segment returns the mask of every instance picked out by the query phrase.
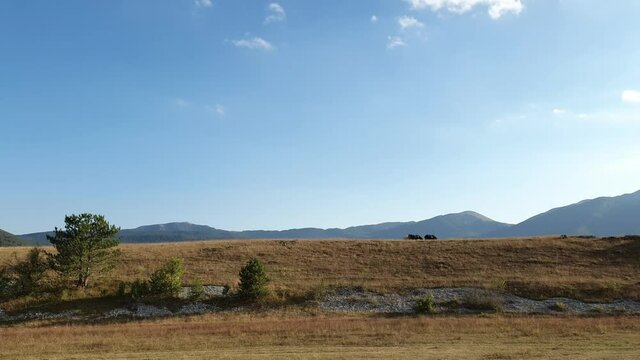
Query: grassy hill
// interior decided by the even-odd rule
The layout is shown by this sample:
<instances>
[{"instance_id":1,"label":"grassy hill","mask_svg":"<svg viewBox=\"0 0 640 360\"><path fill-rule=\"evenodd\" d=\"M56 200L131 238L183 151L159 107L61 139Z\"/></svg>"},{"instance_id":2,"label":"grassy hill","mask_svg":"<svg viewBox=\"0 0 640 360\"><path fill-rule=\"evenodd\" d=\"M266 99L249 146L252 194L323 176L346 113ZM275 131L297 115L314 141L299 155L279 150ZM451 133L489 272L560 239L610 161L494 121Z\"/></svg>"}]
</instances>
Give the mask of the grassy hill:
<instances>
[{"instance_id":1,"label":"grassy hill","mask_svg":"<svg viewBox=\"0 0 640 360\"><path fill-rule=\"evenodd\" d=\"M60 309L74 309L81 303L94 308L114 299L107 296L119 281L143 278L173 256L184 257L187 270L185 284L198 277L206 284L237 284L239 267L254 255L263 260L272 281L270 286L277 299L289 299L290 307L258 308L253 311L228 311L212 314L149 320L110 321L101 323L81 322L36 322L18 326L0 324L3 354L11 358L159 358L305 358L330 359L341 357L369 359L441 357L443 348L450 356L446 359L530 359L549 358L551 354L568 354L567 358L606 358L635 359L640 338L640 324L636 316L572 316L568 314L553 316L523 316L499 314L483 316L384 316L372 314L326 313L295 302L328 286L360 287L381 292L402 292L418 287L463 286L495 288L532 297L563 296L586 299L640 298L640 286L636 274L640 273L640 241L632 239L530 238L524 239L428 241L341 240L283 240L226 241L120 245L124 257L113 273L95 281L99 286L59 304ZM0 263L16 252L24 254L29 248L1 248ZM7 311L25 306L19 302L4 302L0 306Z\"/></svg>"},{"instance_id":2,"label":"grassy hill","mask_svg":"<svg viewBox=\"0 0 640 360\"><path fill-rule=\"evenodd\" d=\"M282 296L302 295L323 286L359 286L378 291L401 291L422 287L465 286L503 288L512 292L533 297L565 296L586 299L609 298L619 296L640 298L640 285L637 278L630 275L640 273L640 241L629 239L530 238L526 239L428 241L344 240L231 240L152 244L125 244L120 246L123 254L122 262L107 278L95 280L109 290L115 289L118 282L144 278L173 256L184 257L187 270L185 284L198 277L207 284L236 285L240 267L254 255L263 260L269 271L274 291ZM16 250L0 249L0 262ZM27 248L22 248L17 250L26 253Z\"/></svg>"},{"instance_id":3,"label":"grassy hill","mask_svg":"<svg viewBox=\"0 0 640 360\"><path fill-rule=\"evenodd\" d=\"M14 235L1 229L0 230L0 246L17 246L24 245L25 243L22 239L17 236Z\"/></svg>"}]
</instances>

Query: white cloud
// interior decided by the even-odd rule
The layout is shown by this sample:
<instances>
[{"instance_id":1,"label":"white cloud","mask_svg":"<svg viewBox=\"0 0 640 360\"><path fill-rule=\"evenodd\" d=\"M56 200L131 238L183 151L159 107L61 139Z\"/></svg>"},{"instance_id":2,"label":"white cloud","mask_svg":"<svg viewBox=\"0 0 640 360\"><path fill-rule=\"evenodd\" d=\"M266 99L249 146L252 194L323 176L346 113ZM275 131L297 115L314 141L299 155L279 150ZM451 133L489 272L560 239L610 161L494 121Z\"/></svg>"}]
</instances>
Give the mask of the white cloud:
<instances>
[{"instance_id":1,"label":"white cloud","mask_svg":"<svg viewBox=\"0 0 640 360\"><path fill-rule=\"evenodd\" d=\"M269 14L265 19L263 23L268 24L276 22L280 22L286 20L286 13L284 9L280 4L276 3L272 3L268 5Z\"/></svg>"},{"instance_id":2,"label":"white cloud","mask_svg":"<svg viewBox=\"0 0 640 360\"><path fill-rule=\"evenodd\" d=\"M259 50L270 51L274 49L273 45L267 41L259 37L252 37L254 38L237 40L232 40L233 45L237 47L247 48L253 50Z\"/></svg>"},{"instance_id":3,"label":"white cloud","mask_svg":"<svg viewBox=\"0 0 640 360\"><path fill-rule=\"evenodd\" d=\"M404 30L408 28L423 28L424 24L415 18L414 17L406 16L402 16L397 19L398 23L402 30Z\"/></svg>"},{"instance_id":4,"label":"white cloud","mask_svg":"<svg viewBox=\"0 0 640 360\"><path fill-rule=\"evenodd\" d=\"M370 19L371 23L377 23L378 21L378 17L376 15L372 15Z\"/></svg>"},{"instance_id":5,"label":"white cloud","mask_svg":"<svg viewBox=\"0 0 640 360\"><path fill-rule=\"evenodd\" d=\"M508 13L518 14L524 9L524 5L521 0L404 0L410 3L413 9L424 9L429 8L433 11L438 11L445 9L450 12L460 14L468 12L477 6L487 6L489 16L493 19L497 19Z\"/></svg>"},{"instance_id":6,"label":"white cloud","mask_svg":"<svg viewBox=\"0 0 640 360\"><path fill-rule=\"evenodd\" d=\"M197 7L202 7L206 8L214 6L213 5L213 1L211 0L195 0L195 2L194 2Z\"/></svg>"},{"instance_id":7,"label":"white cloud","mask_svg":"<svg viewBox=\"0 0 640 360\"><path fill-rule=\"evenodd\" d=\"M629 103L640 103L640 91L630 90L624 90L622 94L622 101Z\"/></svg>"},{"instance_id":8,"label":"white cloud","mask_svg":"<svg viewBox=\"0 0 640 360\"><path fill-rule=\"evenodd\" d=\"M206 109L209 112L217 114L219 116L224 116L226 112L226 110L224 106L220 104L216 104L215 106L207 106Z\"/></svg>"},{"instance_id":9,"label":"white cloud","mask_svg":"<svg viewBox=\"0 0 640 360\"><path fill-rule=\"evenodd\" d=\"M387 49L393 49L399 47L404 47L407 45L402 38L401 38L397 36L389 36L388 39L387 45Z\"/></svg>"},{"instance_id":10,"label":"white cloud","mask_svg":"<svg viewBox=\"0 0 640 360\"><path fill-rule=\"evenodd\" d=\"M552 112L555 115L563 115L567 113L568 112L564 109L555 108L557 109L553 109Z\"/></svg>"}]
</instances>

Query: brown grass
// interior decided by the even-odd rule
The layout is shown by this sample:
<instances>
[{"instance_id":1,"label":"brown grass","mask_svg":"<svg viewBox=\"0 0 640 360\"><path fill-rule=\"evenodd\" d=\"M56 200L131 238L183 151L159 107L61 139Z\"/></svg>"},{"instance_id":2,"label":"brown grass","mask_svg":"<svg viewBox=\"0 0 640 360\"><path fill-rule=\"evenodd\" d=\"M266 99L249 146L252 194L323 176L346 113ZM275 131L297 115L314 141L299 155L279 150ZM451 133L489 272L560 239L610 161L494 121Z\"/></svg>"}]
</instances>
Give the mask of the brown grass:
<instances>
[{"instance_id":1,"label":"brown grass","mask_svg":"<svg viewBox=\"0 0 640 360\"><path fill-rule=\"evenodd\" d=\"M203 316L102 324L31 323L0 326L0 359L67 359L80 358L105 359L286 358L333 359L337 358L398 359L432 358L441 359L635 359L640 358L640 319L635 317L515 316L477 316L395 317L331 314L301 307L256 312L211 314ZM305 294L329 285L361 286L378 291L401 291L416 287L471 286L502 289L541 297L557 295L599 299L614 297L639 298L640 243L632 240L556 239L547 238L480 241L243 241L218 241L146 245L123 245L122 265L109 275L95 280L96 285L87 295L114 290L118 282L144 278L172 256L183 256L187 269L187 283L196 276L208 284L236 284L239 267L254 255L265 261L272 281L272 289L283 297ZM27 248L0 249L0 263L10 257L12 252L26 253ZM103 298L88 302L93 307L113 307L113 299ZM12 308L11 302L1 307Z\"/></svg>"},{"instance_id":2,"label":"brown grass","mask_svg":"<svg viewBox=\"0 0 640 360\"><path fill-rule=\"evenodd\" d=\"M186 283L197 277L202 279L205 284L236 284L240 267L253 256L262 259L267 266L274 291L283 296L303 294L321 286L359 286L378 291L400 291L418 287L471 286L502 289L533 297L566 296L589 300L607 300L618 297L640 299L640 241L617 239L579 239L535 238L531 239L439 241L312 240L284 241L272 240L206 241L182 243L122 245L122 264L110 275L93 280L104 289L113 292L118 281L129 281L139 278L145 278L156 268L173 256L183 257L187 268ZM9 258L12 252L26 253L28 248L0 248L0 263Z\"/></svg>"},{"instance_id":3,"label":"brown grass","mask_svg":"<svg viewBox=\"0 0 640 360\"><path fill-rule=\"evenodd\" d=\"M315 316L275 313L259 315L219 315L114 324L40 326L34 324L0 328L0 358L46 358L50 359L89 358L155 359L194 358L389 358L485 359L523 359L546 358L587 359L637 359L640 354L640 320L636 317L602 318L550 317L443 317L389 318L361 316L329 315Z\"/></svg>"}]
</instances>

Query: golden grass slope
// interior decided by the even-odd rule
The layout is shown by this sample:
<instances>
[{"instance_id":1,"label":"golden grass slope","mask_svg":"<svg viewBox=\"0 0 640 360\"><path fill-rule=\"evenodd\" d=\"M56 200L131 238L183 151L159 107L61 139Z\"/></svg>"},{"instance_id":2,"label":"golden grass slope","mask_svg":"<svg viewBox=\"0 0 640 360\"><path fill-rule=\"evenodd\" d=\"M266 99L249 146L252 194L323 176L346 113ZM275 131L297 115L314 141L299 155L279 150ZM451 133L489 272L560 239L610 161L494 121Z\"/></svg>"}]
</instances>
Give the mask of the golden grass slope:
<instances>
[{"instance_id":1,"label":"golden grass slope","mask_svg":"<svg viewBox=\"0 0 640 360\"><path fill-rule=\"evenodd\" d=\"M187 268L186 283L197 277L203 280L205 284L236 284L240 267L253 256L260 258L266 264L274 291L282 296L302 294L320 286L359 286L376 291L401 291L418 287L473 286L503 289L523 295L537 297L565 296L589 300L608 300L619 297L640 299L640 241L618 239L535 238L525 239L430 241L332 240L245 240L178 243L121 245L123 255L121 264L110 275L92 280L105 289L115 289L117 282L145 278L154 270L173 256L183 257ZM0 263L8 259L13 252L25 253L29 248L2 248L0 252Z\"/></svg>"}]
</instances>

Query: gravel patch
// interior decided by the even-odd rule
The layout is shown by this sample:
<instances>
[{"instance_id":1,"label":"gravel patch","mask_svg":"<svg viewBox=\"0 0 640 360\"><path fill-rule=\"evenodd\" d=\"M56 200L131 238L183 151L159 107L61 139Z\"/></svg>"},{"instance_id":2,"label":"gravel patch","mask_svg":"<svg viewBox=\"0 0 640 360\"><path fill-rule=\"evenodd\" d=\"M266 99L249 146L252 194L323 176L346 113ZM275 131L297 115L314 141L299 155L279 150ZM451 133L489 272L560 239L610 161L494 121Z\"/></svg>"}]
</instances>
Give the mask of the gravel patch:
<instances>
[{"instance_id":1,"label":"gravel patch","mask_svg":"<svg viewBox=\"0 0 640 360\"><path fill-rule=\"evenodd\" d=\"M518 314L558 314L563 313L580 315L591 314L640 314L640 302L631 300L619 300L609 303L590 303L567 298L553 298L542 300L534 300L490 290L471 288L453 288L415 289L406 293L383 294L355 288L343 287L330 292L318 303L321 309L334 312L380 313L387 314L410 314L415 312L414 307L417 299L429 295L434 299L436 313L472 314L490 311ZM199 302L183 304L178 310L173 312L167 308L139 303L129 308L114 308L102 314L98 319L108 319L124 317L135 318L147 318L202 314L219 311L217 307ZM58 313L42 312L29 312L11 316L0 308L0 322L15 322L35 320L42 320L91 318L96 319L95 315L82 315L78 309ZM226 312L241 312L246 310L242 307L236 307ZM222 291L222 287L217 287L216 291Z\"/></svg>"},{"instance_id":2,"label":"gravel patch","mask_svg":"<svg viewBox=\"0 0 640 360\"><path fill-rule=\"evenodd\" d=\"M554 313L591 314L595 313L618 314L640 314L640 302L629 300L618 300L611 303L588 303L572 299L562 298L554 298L542 300L534 300L494 291L472 288L454 288L416 289L406 294L381 294L353 288L339 288L328 295L320 303L320 308L328 311L343 312L358 312L406 314L414 312L414 306L417 299L427 295L433 296L437 312L448 313L474 313L484 311L478 307L489 306L485 311L487 311L494 307L502 312L524 314L550 314Z\"/></svg>"},{"instance_id":3,"label":"gravel patch","mask_svg":"<svg viewBox=\"0 0 640 360\"><path fill-rule=\"evenodd\" d=\"M7 314L3 311L0 312L0 321L5 322L25 321L34 320L45 320L66 319L70 319L75 318L81 313L80 310L68 310L70 311L59 312L61 313L39 312L29 312L13 316Z\"/></svg>"},{"instance_id":4,"label":"gravel patch","mask_svg":"<svg viewBox=\"0 0 640 360\"><path fill-rule=\"evenodd\" d=\"M208 297L223 296L227 294L228 290L228 286L210 285L204 285L203 288L203 296ZM192 291L192 287L182 287L178 297L183 299L187 299L191 297Z\"/></svg>"},{"instance_id":5,"label":"gravel patch","mask_svg":"<svg viewBox=\"0 0 640 360\"><path fill-rule=\"evenodd\" d=\"M112 318L125 317L132 317L134 313L134 312L131 311L127 309L121 308L117 308L111 310L107 312L103 315L103 318L108 319Z\"/></svg>"},{"instance_id":6,"label":"gravel patch","mask_svg":"<svg viewBox=\"0 0 640 360\"><path fill-rule=\"evenodd\" d=\"M187 315L202 314L212 312L218 309L213 306L202 303L192 303L183 306L175 313L181 315Z\"/></svg>"}]
</instances>

